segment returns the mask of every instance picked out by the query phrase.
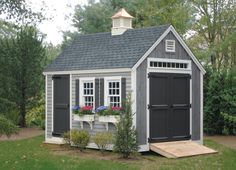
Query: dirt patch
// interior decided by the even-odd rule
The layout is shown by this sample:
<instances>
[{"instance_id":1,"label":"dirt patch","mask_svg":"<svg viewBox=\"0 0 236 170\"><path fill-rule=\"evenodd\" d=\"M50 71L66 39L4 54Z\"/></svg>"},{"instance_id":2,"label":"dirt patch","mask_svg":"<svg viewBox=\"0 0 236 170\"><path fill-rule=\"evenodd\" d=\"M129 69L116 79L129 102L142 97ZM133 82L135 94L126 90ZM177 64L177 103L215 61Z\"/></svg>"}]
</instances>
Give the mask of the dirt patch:
<instances>
[{"instance_id":1,"label":"dirt patch","mask_svg":"<svg viewBox=\"0 0 236 170\"><path fill-rule=\"evenodd\" d=\"M18 134L14 135L13 135L9 138L5 136L1 136L0 139L0 141L13 140L19 140L29 138L40 135L41 135L45 132L43 130L36 128L21 128Z\"/></svg>"},{"instance_id":2,"label":"dirt patch","mask_svg":"<svg viewBox=\"0 0 236 170\"><path fill-rule=\"evenodd\" d=\"M135 154L137 155L132 155L130 158L126 159L122 158L120 154L115 153L111 151L105 151L103 155L102 154L99 150L93 149L87 149L82 152L77 148L64 145L60 145L44 144L49 150L50 148L51 153L57 155L67 155L71 157L84 159L85 159L106 160L123 163L127 163L138 164L146 164L146 162L150 162L154 160L150 159L146 159L146 157L144 154L142 157L140 153ZM147 158L149 157L148 155Z\"/></svg>"},{"instance_id":3,"label":"dirt patch","mask_svg":"<svg viewBox=\"0 0 236 170\"><path fill-rule=\"evenodd\" d=\"M236 136L207 136L204 138L209 139L215 141L218 143L222 144L233 149L236 149Z\"/></svg>"}]
</instances>

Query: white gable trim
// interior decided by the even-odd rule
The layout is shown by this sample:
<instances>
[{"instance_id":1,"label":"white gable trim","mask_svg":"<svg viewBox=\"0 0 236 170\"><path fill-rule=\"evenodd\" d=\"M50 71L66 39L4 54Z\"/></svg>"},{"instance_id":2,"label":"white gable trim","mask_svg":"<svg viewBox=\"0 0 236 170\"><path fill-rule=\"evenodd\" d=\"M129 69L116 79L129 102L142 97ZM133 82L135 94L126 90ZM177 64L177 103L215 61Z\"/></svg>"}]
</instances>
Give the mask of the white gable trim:
<instances>
[{"instance_id":1,"label":"white gable trim","mask_svg":"<svg viewBox=\"0 0 236 170\"><path fill-rule=\"evenodd\" d=\"M133 67L132 70L136 70L137 68L148 56L157 46L166 36L170 31L174 34L177 39L186 51L193 61L204 75L206 72L202 65L200 63L194 55L186 44L179 35L176 31L173 26L170 26L158 39L148 50L141 58Z\"/></svg>"}]
</instances>

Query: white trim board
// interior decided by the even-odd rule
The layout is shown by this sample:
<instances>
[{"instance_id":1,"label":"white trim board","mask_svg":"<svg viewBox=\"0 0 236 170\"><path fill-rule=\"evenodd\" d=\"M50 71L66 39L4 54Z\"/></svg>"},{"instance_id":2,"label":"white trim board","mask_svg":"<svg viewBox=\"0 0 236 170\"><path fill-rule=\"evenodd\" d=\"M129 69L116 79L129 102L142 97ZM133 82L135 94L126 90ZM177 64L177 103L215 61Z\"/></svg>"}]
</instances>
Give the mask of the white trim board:
<instances>
[{"instance_id":1,"label":"white trim board","mask_svg":"<svg viewBox=\"0 0 236 170\"><path fill-rule=\"evenodd\" d=\"M103 73L116 73L125 72L129 72L133 69L129 68L115 68L113 69L102 69L86 70L80 70L64 71L55 71L43 72L43 75L47 75L50 74L55 75L70 74L88 74Z\"/></svg>"},{"instance_id":2,"label":"white trim board","mask_svg":"<svg viewBox=\"0 0 236 170\"><path fill-rule=\"evenodd\" d=\"M172 32L183 47L186 51L193 61L204 75L206 72L202 65L200 63L194 55L186 44L179 35L176 31L173 26L170 26L158 39L146 52L133 67L132 70L136 70L138 67L149 55L157 46L166 36L169 32Z\"/></svg>"},{"instance_id":3,"label":"white trim board","mask_svg":"<svg viewBox=\"0 0 236 170\"><path fill-rule=\"evenodd\" d=\"M48 78L48 76L45 76L45 141L47 138L47 129L48 131L47 122L48 124L47 119L48 114L47 107L48 109L47 104L48 102L47 101L48 95L47 97L48 91L47 93L48 88L47 84Z\"/></svg>"}]
</instances>

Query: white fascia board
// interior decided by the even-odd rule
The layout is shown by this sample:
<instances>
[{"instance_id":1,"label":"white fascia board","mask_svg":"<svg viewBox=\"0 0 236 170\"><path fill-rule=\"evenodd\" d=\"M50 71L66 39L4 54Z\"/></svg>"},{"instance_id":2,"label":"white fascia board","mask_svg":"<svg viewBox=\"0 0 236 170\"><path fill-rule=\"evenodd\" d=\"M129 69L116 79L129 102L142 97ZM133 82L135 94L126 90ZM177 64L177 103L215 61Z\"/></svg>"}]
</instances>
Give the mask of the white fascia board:
<instances>
[{"instance_id":1,"label":"white fascia board","mask_svg":"<svg viewBox=\"0 0 236 170\"><path fill-rule=\"evenodd\" d=\"M136 70L137 68L148 56L157 46L166 36L170 31L174 34L177 39L186 51L193 61L201 71L204 75L206 73L205 69L203 67L194 55L186 44L179 35L176 31L173 26L170 26L158 39L147 51L140 59L132 68L132 70Z\"/></svg>"},{"instance_id":2,"label":"white fascia board","mask_svg":"<svg viewBox=\"0 0 236 170\"><path fill-rule=\"evenodd\" d=\"M43 72L43 75L54 75L69 74L86 74L101 73L112 73L127 72L131 72L132 69L130 68L117 68L115 69L104 69L88 70L81 70L65 71L55 71Z\"/></svg>"}]
</instances>

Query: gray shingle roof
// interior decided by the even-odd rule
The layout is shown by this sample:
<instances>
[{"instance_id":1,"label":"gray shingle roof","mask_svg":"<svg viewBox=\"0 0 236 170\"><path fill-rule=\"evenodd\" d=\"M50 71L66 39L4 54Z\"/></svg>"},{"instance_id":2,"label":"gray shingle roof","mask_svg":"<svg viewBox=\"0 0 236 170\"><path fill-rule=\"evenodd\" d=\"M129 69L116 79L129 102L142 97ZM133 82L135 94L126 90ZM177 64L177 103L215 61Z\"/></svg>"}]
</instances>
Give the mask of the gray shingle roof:
<instances>
[{"instance_id":1,"label":"gray shingle roof","mask_svg":"<svg viewBox=\"0 0 236 170\"><path fill-rule=\"evenodd\" d=\"M57 57L44 71L46 72L53 71L60 71L83 70L102 69L125 68L132 68L136 63L143 55L154 43L164 32L170 25L163 25L159 26L137 29L131 29L127 31L121 35L112 36L110 32L84 35L79 36L76 40Z\"/></svg>"}]
</instances>

